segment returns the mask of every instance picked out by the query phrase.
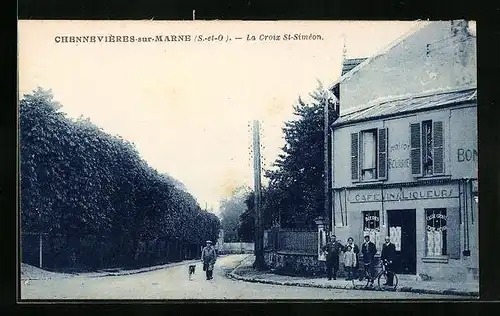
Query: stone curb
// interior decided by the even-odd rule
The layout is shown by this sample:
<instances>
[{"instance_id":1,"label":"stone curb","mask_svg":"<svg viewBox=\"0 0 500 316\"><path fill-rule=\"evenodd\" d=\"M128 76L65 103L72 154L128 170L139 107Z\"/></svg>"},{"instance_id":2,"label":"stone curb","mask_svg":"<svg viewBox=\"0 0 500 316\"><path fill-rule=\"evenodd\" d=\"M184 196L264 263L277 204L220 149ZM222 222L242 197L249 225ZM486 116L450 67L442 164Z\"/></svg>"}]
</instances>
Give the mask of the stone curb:
<instances>
[{"instance_id":1,"label":"stone curb","mask_svg":"<svg viewBox=\"0 0 500 316\"><path fill-rule=\"evenodd\" d=\"M105 272L105 273L94 276L86 276L89 277L96 277L117 276L130 275L153 271L177 266L190 264L196 262L196 263L200 262L199 258L198 260L194 260L184 261L174 263L158 266L156 266L134 270L126 270L118 272L108 272L110 273ZM87 277L83 275L82 275L79 277Z\"/></svg>"},{"instance_id":2,"label":"stone curb","mask_svg":"<svg viewBox=\"0 0 500 316\"><path fill-rule=\"evenodd\" d=\"M69 273L67 277L58 277L61 278L96 278L112 276L117 276L130 275L153 271L181 265L184 265L196 262L200 262L199 258L198 260L180 261L182 262L171 263L163 265L137 269L133 270L125 270L117 272L91 272L73 275ZM30 280L41 280L54 279L49 277L47 278L32 278L20 279L23 281ZM56 271L52 273L57 273Z\"/></svg>"},{"instance_id":3,"label":"stone curb","mask_svg":"<svg viewBox=\"0 0 500 316\"><path fill-rule=\"evenodd\" d=\"M338 289L351 290L378 291L382 291L375 289L363 289L362 286L354 288L350 285L334 285L312 284L300 282L288 281L278 281L266 279L261 279L249 277L245 277L237 274L237 271L241 266L245 260L243 260L228 276L233 279L247 282L269 284L287 286L314 287L319 288ZM453 289L439 290L425 289L409 287L402 287L397 289L394 291L401 292L408 292L424 294L451 295L479 297L479 293L472 291L461 291Z\"/></svg>"}]
</instances>

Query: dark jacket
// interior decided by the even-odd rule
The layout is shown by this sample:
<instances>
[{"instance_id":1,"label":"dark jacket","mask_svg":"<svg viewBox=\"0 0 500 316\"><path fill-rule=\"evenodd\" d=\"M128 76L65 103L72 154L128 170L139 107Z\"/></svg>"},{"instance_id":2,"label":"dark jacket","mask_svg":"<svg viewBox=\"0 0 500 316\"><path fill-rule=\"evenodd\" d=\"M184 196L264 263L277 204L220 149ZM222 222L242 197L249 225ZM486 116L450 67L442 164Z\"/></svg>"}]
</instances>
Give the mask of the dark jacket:
<instances>
[{"instance_id":1,"label":"dark jacket","mask_svg":"<svg viewBox=\"0 0 500 316\"><path fill-rule=\"evenodd\" d=\"M396 254L396 249L394 244L393 243L389 243L388 246L385 242L384 244L381 252L381 258L382 260L386 260L391 262L394 261Z\"/></svg>"},{"instance_id":2,"label":"dark jacket","mask_svg":"<svg viewBox=\"0 0 500 316\"><path fill-rule=\"evenodd\" d=\"M377 251L376 247L374 243L370 241L367 247L366 243L363 243L362 247L363 261L365 263L373 263L375 255Z\"/></svg>"},{"instance_id":3,"label":"dark jacket","mask_svg":"<svg viewBox=\"0 0 500 316\"><path fill-rule=\"evenodd\" d=\"M356 266L354 267L358 268L359 266L359 251L360 253L359 247L355 244L353 242L352 248L353 246L353 252L355 253L356 257ZM350 245L345 245L343 251L345 252L347 251L347 247Z\"/></svg>"},{"instance_id":4,"label":"dark jacket","mask_svg":"<svg viewBox=\"0 0 500 316\"><path fill-rule=\"evenodd\" d=\"M339 261L339 256L342 251L343 251L344 247L342 244L337 241L333 243L333 242L330 241L324 246L322 250L327 252L327 256L326 258L327 262L332 263L338 263Z\"/></svg>"}]
</instances>

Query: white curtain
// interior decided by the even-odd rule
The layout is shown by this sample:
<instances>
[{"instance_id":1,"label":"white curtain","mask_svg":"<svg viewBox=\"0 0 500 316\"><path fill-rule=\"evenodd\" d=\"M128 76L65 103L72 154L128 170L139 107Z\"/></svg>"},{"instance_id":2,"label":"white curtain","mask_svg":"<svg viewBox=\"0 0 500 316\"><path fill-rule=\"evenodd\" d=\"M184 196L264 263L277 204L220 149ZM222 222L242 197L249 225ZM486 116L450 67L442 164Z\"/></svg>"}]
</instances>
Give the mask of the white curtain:
<instances>
[{"instance_id":1,"label":"white curtain","mask_svg":"<svg viewBox=\"0 0 500 316\"><path fill-rule=\"evenodd\" d=\"M376 148L375 133L370 132L366 132L362 134L363 136L363 164L362 169L374 169L376 165ZM362 171L362 178L366 180L374 179L376 176L373 170Z\"/></svg>"},{"instance_id":2,"label":"white curtain","mask_svg":"<svg viewBox=\"0 0 500 316\"><path fill-rule=\"evenodd\" d=\"M401 227L397 226L395 227L390 227L390 234L391 242L395 245L396 251L401 251Z\"/></svg>"},{"instance_id":3,"label":"white curtain","mask_svg":"<svg viewBox=\"0 0 500 316\"><path fill-rule=\"evenodd\" d=\"M363 134L363 165L364 163L363 169L375 168L376 164L376 157L375 152L376 154L375 141L375 134L371 132L366 132L364 133Z\"/></svg>"},{"instance_id":4,"label":"white curtain","mask_svg":"<svg viewBox=\"0 0 500 316\"><path fill-rule=\"evenodd\" d=\"M442 249L443 237L442 239L443 232L440 230L432 229L428 229L427 232L427 243L428 255L431 256L438 256L442 255Z\"/></svg>"}]
</instances>

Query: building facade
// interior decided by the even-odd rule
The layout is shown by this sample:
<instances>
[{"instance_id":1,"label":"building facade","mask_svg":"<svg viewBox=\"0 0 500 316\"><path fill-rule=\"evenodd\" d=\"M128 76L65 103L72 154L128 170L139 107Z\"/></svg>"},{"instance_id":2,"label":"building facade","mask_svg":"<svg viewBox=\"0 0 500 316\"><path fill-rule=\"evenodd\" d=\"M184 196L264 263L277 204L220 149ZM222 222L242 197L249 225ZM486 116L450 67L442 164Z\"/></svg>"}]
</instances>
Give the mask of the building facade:
<instances>
[{"instance_id":1,"label":"building facade","mask_svg":"<svg viewBox=\"0 0 500 316\"><path fill-rule=\"evenodd\" d=\"M478 280L478 215L476 66L475 37L468 34L466 21L427 23L381 54L363 61L343 76L334 90L340 95L340 117L332 124L332 232L343 241L352 236L359 245L365 235L370 235L380 253L384 237L389 235L397 248L396 273L413 275L423 279Z\"/></svg>"}]
</instances>

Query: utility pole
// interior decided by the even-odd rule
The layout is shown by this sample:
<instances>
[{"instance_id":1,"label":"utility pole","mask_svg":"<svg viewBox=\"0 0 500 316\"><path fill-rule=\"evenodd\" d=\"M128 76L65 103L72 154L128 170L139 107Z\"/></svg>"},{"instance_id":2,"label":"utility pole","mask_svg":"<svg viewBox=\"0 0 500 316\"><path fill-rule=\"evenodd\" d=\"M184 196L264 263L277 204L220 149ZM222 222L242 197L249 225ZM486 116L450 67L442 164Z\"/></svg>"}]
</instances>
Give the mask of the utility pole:
<instances>
[{"instance_id":1,"label":"utility pole","mask_svg":"<svg viewBox=\"0 0 500 316\"><path fill-rule=\"evenodd\" d=\"M254 268L260 270L265 269L265 264L263 250L263 223L262 219L261 198L261 165L260 142L260 130L259 121L255 120L253 122L253 135L254 169L254 185L255 207L254 205L255 213L255 257Z\"/></svg>"},{"instance_id":2,"label":"utility pole","mask_svg":"<svg viewBox=\"0 0 500 316\"><path fill-rule=\"evenodd\" d=\"M329 178L329 118L329 104L330 102L328 93L325 90L324 103L324 214L326 230L328 231L330 226L329 216L330 208L330 201Z\"/></svg>"}]
</instances>

